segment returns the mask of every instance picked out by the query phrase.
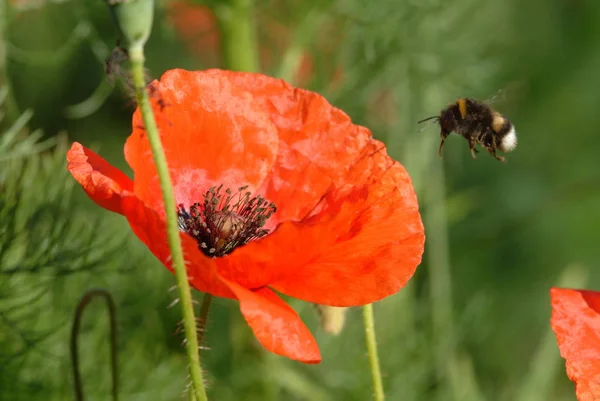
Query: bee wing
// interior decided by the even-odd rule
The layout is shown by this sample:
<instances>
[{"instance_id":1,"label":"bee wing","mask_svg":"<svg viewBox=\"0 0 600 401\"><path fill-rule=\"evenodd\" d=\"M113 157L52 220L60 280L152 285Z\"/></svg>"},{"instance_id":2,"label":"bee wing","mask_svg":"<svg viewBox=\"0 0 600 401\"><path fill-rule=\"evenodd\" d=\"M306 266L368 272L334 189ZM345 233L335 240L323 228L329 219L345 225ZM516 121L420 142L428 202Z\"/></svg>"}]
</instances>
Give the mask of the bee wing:
<instances>
[{"instance_id":1,"label":"bee wing","mask_svg":"<svg viewBox=\"0 0 600 401\"><path fill-rule=\"evenodd\" d=\"M495 105L503 103L508 101L513 100L523 94L524 90L523 84L518 82L512 82L505 87L498 90L492 95L483 101L490 105Z\"/></svg>"},{"instance_id":2,"label":"bee wing","mask_svg":"<svg viewBox=\"0 0 600 401\"><path fill-rule=\"evenodd\" d=\"M507 94L507 90L505 89L499 89L492 95L484 100L484 102L490 105L494 105L506 101L508 96Z\"/></svg>"}]
</instances>

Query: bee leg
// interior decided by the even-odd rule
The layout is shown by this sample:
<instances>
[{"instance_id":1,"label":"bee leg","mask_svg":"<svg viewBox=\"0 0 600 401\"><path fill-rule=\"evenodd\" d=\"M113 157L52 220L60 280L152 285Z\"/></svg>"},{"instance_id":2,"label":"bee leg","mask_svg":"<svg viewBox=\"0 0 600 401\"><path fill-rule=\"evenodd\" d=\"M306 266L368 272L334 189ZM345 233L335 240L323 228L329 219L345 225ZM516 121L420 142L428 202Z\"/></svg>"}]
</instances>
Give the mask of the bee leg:
<instances>
[{"instance_id":1,"label":"bee leg","mask_svg":"<svg viewBox=\"0 0 600 401\"><path fill-rule=\"evenodd\" d=\"M503 157L496 154L496 150L495 147L486 147L486 150L495 158L501 162L505 163L506 161L507 160Z\"/></svg>"},{"instance_id":2,"label":"bee leg","mask_svg":"<svg viewBox=\"0 0 600 401\"><path fill-rule=\"evenodd\" d=\"M476 153L480 152L476 149L475 148L476 142L474 138L470 138L469 141L469 147L471 155L473 159L476 159Z\"/></svg>"},{"instance_id":3,"label":"bee leg","mask_svg":"<svg viewBox=\"0 0 600 401\"><path fill-rule=\"evenodd\" d=\"M446 139L448 137L449 133L446 133L442 132L441 135L441 141L439 146L438 155L440 158L441 160L442 158L442 149Z\"/></svg>"},{"instance_id":4,"label":"bee leg","mask_svg":"<svg viewBox=\"0 0 600 401\"><path fill-rule=\"evenodd\" d=\"M506 163L506 161L505 157L499 156L495 154L495 150L493 153L493 155L494 157L501 162Z\"/></svg>"}]
</instances>

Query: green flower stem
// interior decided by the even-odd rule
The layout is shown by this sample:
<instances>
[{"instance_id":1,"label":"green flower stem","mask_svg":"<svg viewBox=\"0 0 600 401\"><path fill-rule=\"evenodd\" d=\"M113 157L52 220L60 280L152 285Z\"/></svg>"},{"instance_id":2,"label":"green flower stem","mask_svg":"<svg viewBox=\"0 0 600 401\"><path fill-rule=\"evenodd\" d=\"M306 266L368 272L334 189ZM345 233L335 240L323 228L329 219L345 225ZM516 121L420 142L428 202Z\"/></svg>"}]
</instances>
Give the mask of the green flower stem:
<instances>
[{"instance_id":1,"label":"green flower stem","mask_svg":"<svg viewBox=\"0 0 600 401\"><path fill-rule=\"evenodd\" d=\"M200 360L195 318L191 295L191 291L186 270L177 220L175 199L166 159L163 149L146 88L146 83L144 77L144 54L142 45L134 45L129 47L129 55L131 66L131 72L137 98L159 177L165 208L168 240L171 252L173 268L175 272L182 310L186 350L188 355L190 376L196 401L206 401L207 397L203 382Z\"/></svg>"},{"instance_id":2,"label":"green flower stem","mask_svg":"<svg viewBox=\"0 0 600 401\"><path fill-rule=\"evenodd\" d=\"M222 50L225 68L238 71L253 72L258 72L260 68L258 58L258 48L256 32L254 24L254 7L253 0L231 0L216 7L215 12L219 20L222 34Z\"/></svg>"},{"instance_id":3,"label":"green flower stem","mask_svg":"<svg viewBox=\"0 0 600 401\"><path fill-rule=\"evenodd\" d=\"M385 398L377 350L376 337L374 323L373 304L368 304L363 307L363 319L365 332L365 336L368 354L371 373L374 399L374 401L383 401Z\"/></svg>"}]
</instances>

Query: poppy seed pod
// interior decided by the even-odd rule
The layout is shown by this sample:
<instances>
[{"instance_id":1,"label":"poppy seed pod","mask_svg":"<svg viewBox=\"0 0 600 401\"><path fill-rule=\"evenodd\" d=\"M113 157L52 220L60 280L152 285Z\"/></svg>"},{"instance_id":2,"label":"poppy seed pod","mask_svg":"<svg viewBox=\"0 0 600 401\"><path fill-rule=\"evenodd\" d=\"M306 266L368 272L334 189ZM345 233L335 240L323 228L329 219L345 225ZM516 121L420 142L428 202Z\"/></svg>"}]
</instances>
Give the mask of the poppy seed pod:
<instances>
[{"instance_id":1,"label":"poppy seed pod","mask_svg":"<svg viewBox=\"0 0 600 401\"><path fill-rule=\"evenodd\" d=\"M150 36L153 21L154 5L154 0L107 0L111 13L120 32L125 41L126 47L143 47Z\"/></svg>"}]
</instances>

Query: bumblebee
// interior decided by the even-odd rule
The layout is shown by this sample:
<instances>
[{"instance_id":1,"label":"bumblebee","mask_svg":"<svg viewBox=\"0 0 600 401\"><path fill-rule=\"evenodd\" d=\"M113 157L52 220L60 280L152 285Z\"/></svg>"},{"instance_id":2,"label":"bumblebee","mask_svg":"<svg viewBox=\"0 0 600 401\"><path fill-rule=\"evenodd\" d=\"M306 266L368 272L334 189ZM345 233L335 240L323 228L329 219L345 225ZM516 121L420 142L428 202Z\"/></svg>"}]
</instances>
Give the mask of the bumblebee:
<instances>
[{"instance_id":1,"label":"bumblebee","mask_svg":"<svg viewBox=\"0 0 600 401\"><path fill-rule=\"evenodd\" d=\"M506 162L504 157L496 155L496 151L509 152L515 149L517 145L517 136L513 125L506 117L494 110L487 104L477 100L466 98L461 98L441 111L439 116L432 116L419 121L421 123L430 120L434 120L440 124L441 130L441 141L438 153L442 158L442 149L448 135L452 132L462 135L468 142L471 155L475 160L477 151L474 146L479 143L485 150L501 162Z\"/></svg>"}]
</instances>

